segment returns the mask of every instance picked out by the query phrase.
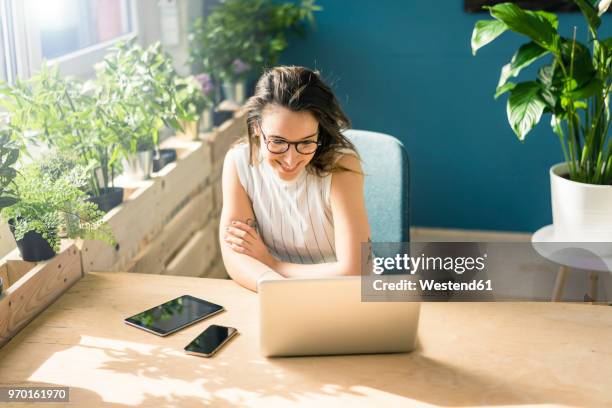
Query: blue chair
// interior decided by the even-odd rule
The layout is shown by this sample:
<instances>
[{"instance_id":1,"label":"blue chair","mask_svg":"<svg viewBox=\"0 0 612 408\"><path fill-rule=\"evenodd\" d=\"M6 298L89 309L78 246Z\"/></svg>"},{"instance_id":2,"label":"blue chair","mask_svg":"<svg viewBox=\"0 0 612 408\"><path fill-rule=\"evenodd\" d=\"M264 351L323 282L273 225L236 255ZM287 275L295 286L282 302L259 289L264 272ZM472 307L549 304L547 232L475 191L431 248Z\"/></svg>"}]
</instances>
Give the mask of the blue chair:
<instances>
[{"instance_id":1,"label":"blue chair","mask_svg":"<svg viewBox=\"0 0 612 408\"><path fill-rule=\"evenodd\" d=\"M365 197L372 237L372 242L410 242L410 211L409 200L410 196L409 157L402 143L392 136L380 133L362 130L348 130L343 133L355 146L362 159L362 164L365 175Z\"/></svg>"}]
</instances>

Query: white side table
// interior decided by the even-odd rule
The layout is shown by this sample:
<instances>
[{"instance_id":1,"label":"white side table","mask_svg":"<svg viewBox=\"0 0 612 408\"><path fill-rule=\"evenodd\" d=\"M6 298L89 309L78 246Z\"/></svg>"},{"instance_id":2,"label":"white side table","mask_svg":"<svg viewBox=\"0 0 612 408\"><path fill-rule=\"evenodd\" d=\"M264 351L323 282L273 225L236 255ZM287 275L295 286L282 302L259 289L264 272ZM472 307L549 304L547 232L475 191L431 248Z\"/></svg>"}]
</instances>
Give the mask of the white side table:
<instances>
[{"instance_id":1,"label":"white side table","mask_svg":"<svg viewBox=\"0 0 612 408\"><path fill-rule=\"evenodd\" d=\"M534 233L531 240L534 248L541 256L559 265L551 301L560 301L562 297L566 279L569 272L572 268L588 271L589 275L589 287L585 301L596 302L598 281L598 273L612 273L612 242L569 242L556 235L553 225L547 225Z\"/></svg>"}]
</instances>

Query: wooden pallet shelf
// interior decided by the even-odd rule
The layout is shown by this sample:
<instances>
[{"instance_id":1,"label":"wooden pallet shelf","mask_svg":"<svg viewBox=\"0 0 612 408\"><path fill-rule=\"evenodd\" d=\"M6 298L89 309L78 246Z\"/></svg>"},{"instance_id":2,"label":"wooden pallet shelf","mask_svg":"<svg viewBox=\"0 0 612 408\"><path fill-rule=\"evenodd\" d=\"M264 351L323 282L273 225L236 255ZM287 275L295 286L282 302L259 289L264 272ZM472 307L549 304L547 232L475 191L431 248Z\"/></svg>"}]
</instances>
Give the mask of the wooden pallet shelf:
<instances>
[{"instance_id":1,"label":"wooden pallet shelf","mask_svg":"<svg viewBox=\"0 0 612 408\"><path fill-rule=\"evenodd\" d=\"M83 276L80 252L73 241L62 242L62 250L52 259L38 263L22 261L17 248L0 261L0 274L5 282L5 291L0 300L0 346L4 345L13 337L27 324Z\"/></svg>"},{"instance_id":2,"label":"wooden pallet shelf","mask_svg":"<svg viewBox=\"0 0 612 408\"><path fill-rule=\"evenodd\" d=\"M114 249L100 242L87 241L82 244L84 272L125 270L142 273L173 274L193 276L207 276L206 270L209 266L216 265L215 275L220 275L218 265L221 257L217 241L219 217L221 209L221 172L225 154L234 142L246 134L246 112L240 110L234 116L212 132L201 134L199 140L192 141L174 137L163 142L162 148L173 148L177 150L177 161L168 165L145 182L135 182L119 179L117 184L123 186L131 193L124 203L107 214L105 219L114 231L118 244Z\"/></svg>"},{"instance_id":3,"label":"wooden pallet shelf","mask_svg":"<svg viewBox=\"0 0 612 408\"><path fill-rule=\"evenodd\" d=\"M127 186L135 190L124 203L106 214L105 220L113 230L117 241L117 246L111 247L99 241L83 241L82 246L84 268L85 272L96 271L113 271L124 270L126 266L164 227L180 210L188 202L206 186L210 172L210 146L200 141L187 142L172 138L163 147L173 147L177 149L177 161L166 166L149 180L136 182L120 179L117 184Z\"/></svg>"}]
</instances>

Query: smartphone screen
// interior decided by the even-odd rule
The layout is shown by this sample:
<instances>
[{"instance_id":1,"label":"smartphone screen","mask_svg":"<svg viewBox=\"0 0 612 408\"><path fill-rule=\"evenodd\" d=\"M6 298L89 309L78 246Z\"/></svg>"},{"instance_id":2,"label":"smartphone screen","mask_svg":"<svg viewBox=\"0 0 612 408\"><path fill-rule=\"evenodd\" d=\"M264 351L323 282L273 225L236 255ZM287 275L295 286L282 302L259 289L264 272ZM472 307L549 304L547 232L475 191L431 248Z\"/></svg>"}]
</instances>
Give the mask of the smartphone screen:
<instances>
[{"instance_id":1,"label":"smartphone screen","mask_svg":"<svg viewBox=\"0 0 612 408\"><path fill-rule=\"evenodd\" d=\"M235 328L216 325L211 325L189 344L184 348L186 353L207 356L211 355L233 336L238 332Z\"/></svg>"}]
</instances>

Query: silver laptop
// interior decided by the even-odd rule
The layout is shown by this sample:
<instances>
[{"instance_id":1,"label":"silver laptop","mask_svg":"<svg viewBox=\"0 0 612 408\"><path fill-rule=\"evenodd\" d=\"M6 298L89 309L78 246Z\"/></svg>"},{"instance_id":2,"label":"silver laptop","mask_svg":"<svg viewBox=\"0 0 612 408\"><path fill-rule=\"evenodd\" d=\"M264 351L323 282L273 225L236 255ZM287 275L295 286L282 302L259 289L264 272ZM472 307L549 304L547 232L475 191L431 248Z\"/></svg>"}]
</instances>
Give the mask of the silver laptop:
<instances>
[{"instance_id":1,"label":"silver laptop","mask_svg":"<svg viewBox=\"0 0 612 408\"><path fill-rule=\"evenodd\" d=\"M359 276L330 278L266 280L259 283L260 314L260 342L262 354L269 357L276 356L293 356L409 352L415 347L420 308L420 302L361 302L361 282Z\"/></svg>"}]
</instances>

